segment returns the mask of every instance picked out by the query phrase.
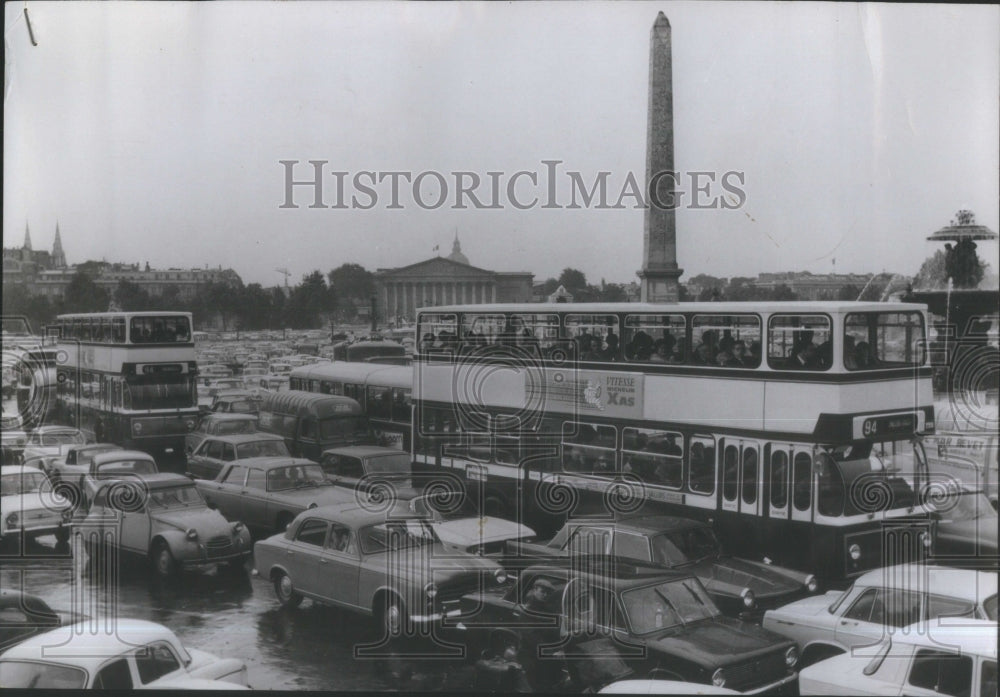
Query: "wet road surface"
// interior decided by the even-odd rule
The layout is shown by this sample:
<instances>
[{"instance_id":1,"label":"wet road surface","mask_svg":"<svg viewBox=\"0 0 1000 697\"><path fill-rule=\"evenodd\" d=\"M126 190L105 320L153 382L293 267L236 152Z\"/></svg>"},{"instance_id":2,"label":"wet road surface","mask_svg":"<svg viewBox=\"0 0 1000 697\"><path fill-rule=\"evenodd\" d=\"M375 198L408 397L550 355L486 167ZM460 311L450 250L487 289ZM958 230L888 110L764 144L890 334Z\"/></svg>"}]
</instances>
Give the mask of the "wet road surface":
<instances>
[{"instance_id":1,"label":"wet road surface","mask_svg":"<svg viewBox=\"0 0 1000 697\"><path fill-rule=\"evenodd\" d=\"M315 690L472 690L474 670L463 660L439 656L434 659L405 657L405 652L440 652L430 640L379 650L380 658L355 658L355 647L376 642L380 634L373 619L306 601L295 611L280 608L270 583L245 572L221 568L202 571L185 571L169 581L159 580L143 560L126 557L119 565L117 579L98 572L83 550L76 552L71 545L56 547L53 537L44 537L19 551L7 544L0 559L0 588L22 590L39 596L57 611L76 611L92 617L110 614L159 622L174 631L186 646L246 661L250 686L259 689Z\"/></svg>"}]
</instances>

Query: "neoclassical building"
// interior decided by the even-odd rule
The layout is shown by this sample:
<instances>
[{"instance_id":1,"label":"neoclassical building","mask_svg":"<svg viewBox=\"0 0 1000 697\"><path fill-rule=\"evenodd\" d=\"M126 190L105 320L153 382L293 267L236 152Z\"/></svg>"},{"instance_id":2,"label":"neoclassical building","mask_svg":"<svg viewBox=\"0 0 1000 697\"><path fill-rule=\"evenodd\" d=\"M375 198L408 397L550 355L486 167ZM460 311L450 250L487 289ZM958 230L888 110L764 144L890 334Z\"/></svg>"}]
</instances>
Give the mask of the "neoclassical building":
<instances>
[{"instance_id":1,"label":"neoclassical building","mask_svg":"<svg viewBox=\"0 0 1000 697\"><path fill-rule=\"evenodd\" d=\"M375 274L378 297L378 305L381 318L391 323L399 318L414 319L416 308L456 304L510 303L532 302L533 273L527 272L501 272L487 270L471 265L463 253L456 233L451 254L446 257L436 257L404 267L378 269Z\"/></svg>"}]
</instances>

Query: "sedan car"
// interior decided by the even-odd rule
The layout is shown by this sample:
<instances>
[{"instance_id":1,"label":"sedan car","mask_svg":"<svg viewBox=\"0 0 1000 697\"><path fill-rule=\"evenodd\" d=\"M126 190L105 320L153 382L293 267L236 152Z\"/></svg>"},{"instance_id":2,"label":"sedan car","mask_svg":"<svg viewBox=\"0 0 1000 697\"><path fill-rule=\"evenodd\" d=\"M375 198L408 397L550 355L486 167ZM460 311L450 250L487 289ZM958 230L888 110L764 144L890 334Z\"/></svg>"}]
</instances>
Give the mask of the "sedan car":
<instances>
[{"instance_id":1,"label":"sedan car","mask_svg":"<svg viewBox=\"0 0 1000 697\"><path fill-rule=\"evenodd\" d=\"M0 513L3 517L0 523L0 542L15 538L28 539L54 533L58 542L65 543L69 538L71 521L74 514L73 503L54 491L46 476L40 470L19 465L10 465L0 468Z\"/></svg>"},{"instance_id":2,"label":"sedan car","mask_svg":"<svg viewBox=\"0 0 1000 697\"><path fill-rule=\"evenodd\" d=\"M0 595L0 653L34 635L49 631L64 624L76 622L84 618L76 614L56 612L40 597L17 590L1 590Z\"/></svg>"},{"instance_id":3,"label":"sedan car","mask_svg":"<svg viewBox=\"0 0 1000 697\"><path fill-rule=\"evenodd\" d=\"M109 539L122 551L148 559L156 572L162 576L170 576L181 567L192 567L226 563L235 568L242 568L252 555L252 541L248 530L240 523L230 523L217 511L210 509L190 478L177 474L160 473L143 475L137 474L105 486L98 491L88 514L81 527L82 542L93 554L99 544Z\"/></svg>"},{"instance_id":4,"label":"sedan car","mask_svg":"<svg viewBox=\"0 0 1000 697\"><path fill-rule=\"evenodd\" d=\"M224 466L230 462L261 457L291 457L283 437L269 433L257 432L250 434L228 435L207 437L188 458L187 473L194 478L203 479L215 479Z\"/></svg>"},{"instance_id":5,"label":"sedan car","mask_svg":"<svg viewBox=\"0 0 1000 697\"><path fill-rule=\"evenodd\" d=\"M248 414L222 414L211 413L201 416L194 430L185 435L185 445L186 453L191 455L205 437L212 435L232 435L244 433L253 433L257 431L257 420L255 416Z\"/></svg>"},{"instance_id":6,"label":"sedan car","mask_svg":"<svg viewBox=\"0 0 1000 697\"><path fill-rule=\"evenodd\" d=\"M507 556L544 557L589 554L604 554L647 562L666 568L682 568L697 576L720 609L726 614L756 620L764 610L816 591L817 583L814 576L786 568L725 555L710 525L692 520L669 516L626 516L617 520L579 519L568 521L552 540L543 544L511 544Z\"/></svg>"},{"instance_id":7,"label":"sedan car","mask_svg":"<svg viewBox=\"0 0 1000 697\"><path fill-rule=\"evenodd\" d=\"M85 444L88 440L83 432L75 428L52 425L43 425L32 431L25 445L23 455L25 459L36 457L58 456L60 452L60 447L67 445Z\"/></svg>"},{"instance_id":8,"label":"sedan car","mask_svg":"<svg viewBox=\"0 0 1000 697\"><path fill-rule=\"evenodd\" d=\"M0 685L6 688L91 689L109 689L126 690L148 688L169 690L206 684L191 681L220 681L237 686L247 686L247 665L239 659L224 659L203 651L184 647L174 633L161 625L139 619L115 619L113 631L98 631L94 623L89 621L58 628L31 638L8 650L0 658Z\"/></svg>"},{"instance_id":9,"label":"sedan car","mask_svg":"<svg viewBox=\"0 0 1000 697\"><path fill-rule=\"evenodd\" d=\"M847 590L803 599L764 613L763 626L795 641L802 651L804 665L875 642L915 622L948 616L997 621L997 573L919 564L908 564L874 570L858 577Z\"/></svg>"},{"instance_id":10,"label":"sedan car","mask_svg":"<svg viewBox=\"0 0 1000 697\"><path fill-rule=\"evenodd\" d=\"M446 550L425 519L402 511L384 512L370 510L352 502L310 509L296 517L284 533L259 541L255 546L255 568L260 576L271 581L281 605L296 607L304 597L377 617L389 636L398 636L409 625L425 625L459 613L461 596L476 588L496 588L506 581L506 572L492 560Z\"/></svg>"},{"instance_id":11,"label":"sedan car","mask_svg":"<svg viewBox=\"0 0 1000 697\"><path fill-rule=\"evenodd\" d=\"M81 492L84 479L90 470L90 466L95 456L117 450L122 450L120 446L110 443L94 443L90 444L63 446L59 455L43 459L41 468L45 471L54 485L61 481L77 487Z\"/></svg>"},{"instance_id":12,"label":"sedan car","mask_svg":"<svg viewBox=\"0 0 1000 697\"><path fill-rule=\"evenodd\" d=\"M427 494L415 498L406 503L408 511L427 518L442 542L448 548L473 554L488 556L502 560L507 542L532 542L536 532L530 527L508 519L483 515L471 497L457 492L446 494Z\"/></svg>"},{"instance_id":13,"label":"sedan car","mask_svg":"<svg viewBox=\"0 0 1000 697\"><path fill-rule=\"evenodd\" d=\"M603 556L558 560L524 568L513 587L466 595L462 602L461 623L472 647L482 646L498 625L520 629L526 674L534 689L548 691L559 678L551 647L559 646L567 657L574 654L574 642L604 635L614 641L621 657L640 677L651 674L662 679L725 687L748 693L777 689L794 681L798 652L793 642L756 625L722 615L696 576L684 571L670 571L651 564Z\"/></svg>"},{"instance_id":14,"label":"sedan car","mask_svg":"<svg viewBox=\"0 0 1000 697\"><path fill-rule=\"evenodd\" d=\"M800 674L799 689L801 695L899 695L946 695L954 697L996 697L998 688L997 667L997 647L998 635L996 622L980 620L964 620L959 623L940 625L923 623L863 651L835 656L803 669Z\"/></svg>"},{"instance_id":15,"label":"sedan car","mask_svg":"<svg viewBox=\"0 0 1000 697\"><path fill-rule=\"evenodd\" d=\"M347 446L328 449L322 452L319 462L327 476L335 485L357 491L367 491L386 483L391 486L393 495L398 499L408 500L419 494L418 490L413 488L413 475L410 454L397 449L378 446Z\"/></svg>"},{"instance_id":16,"label":"sedan car","mask_svg":"<svg viewBox=\"0 0 1000 697\"><path fill-rule=\"evenodd\" d=\"M90 462L89 471L83 478L82 487L83 501L88 505L95 497L98 490L111 482L137 475L145 475L158 473L158 469L155 459L147 453L140 451L117 449L94 455Z\"/></svg>"},{"instance_id":17,"label":"sedan car","mask_svg":"<svg viewBox=\"0 0 1000 697\"><path fill-rule=\"evenodd\" d=\"M251 528L268 534L283 531L296 515L309 508L354 500L354 494L336 487L327 479L319 465L307 459L283 457L264 457L227 463L215 480L195 480L196 485L210 506L217 508L227 519L242 522Z\"/></svg>"}]
</instances>

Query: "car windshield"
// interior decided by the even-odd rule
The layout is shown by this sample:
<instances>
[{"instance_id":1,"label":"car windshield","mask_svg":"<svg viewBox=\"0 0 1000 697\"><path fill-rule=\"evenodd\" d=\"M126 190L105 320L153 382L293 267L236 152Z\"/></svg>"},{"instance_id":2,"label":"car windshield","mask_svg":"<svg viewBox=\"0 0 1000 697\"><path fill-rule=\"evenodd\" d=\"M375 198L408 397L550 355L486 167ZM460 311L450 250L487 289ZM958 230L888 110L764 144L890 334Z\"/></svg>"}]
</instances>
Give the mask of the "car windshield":
<instances>
[{"instance_id":1,"label":"car windshield","mask_svg":"<svg viewBox=\"0 0 1000 697\"><path fill-rule=\"evenodd\" d=\"M237 459L244 459L256 457L287 456L291 455L283 440L264 440L237 445Z\"/></svg>"},{"instance_id":2,"label":"car windshield","mask_svg":"<svg viewBox=\"0 0 1000 697\"><path fill-rule=\"evenodd\" d=\"M97 479L103 479L123 474L154 474L158 472L154 462L146 460L121 460L101 464L97 466Z\"/></svg>"},{"instance_id":3,"label":"car windshield","mask_svg":"<svg viewBox=\"0 0 1000 697\"><path fill-rule=\"evenodd\" d=\"M370 554L419 547L433 544L436 540L433 530L424 520L405 520L391 521L369 526L361 529L359 535L362 549L365 554Z\"/></svg>"},{"instance_id":4,"label":"car windshield","mask_svg":"<svg viewBox=\"0 0 1000 697\"><path fill-rule=\"evenodd\" d=\"M323 419L319 421L320 438L323 440L336 439L349 439L364 434L367 428L366 419L362 416L342 416Z\"/></svg>"},{"instance_id":5,"label":"car windshield","mask_svg":"<svg viewBox=\"0 0 1000 697\"><path fill-rule=\"evenodd\" d=\"M56 432L50 433L42 434L40 440L43 447L55 446L75 444L82 444L86 443L86 438L82 433L76 432Z\"/></svg>"},{"instance_id":6,"label":"car windshield","mask_svg":"<svg viewBox=\"0 0 1000 697\"><path fill-rule=\"evenodd\" d=\"M183 507L204 506L205 502L200 493L193 484L184 486L153 490L149 497L149 503L151 508L165 509Z\"/></svg>"},{"instance_id":7,"label":"car windshield","mask_svg":"<svg viewBox=\"0 0 1000 697\"><path fill-rule=\"evenodd\" d=\"M987 598L983 603L983 608L989 620L996 621L998 620L998 596L995 594Z\"/></svg>"},{"instance_id":8,"label":"car windshield","mask_svg":"<svg viewBox=\"0 0 1000 697\"><path fill-rule=\"evenodd\" d=\"M5 496L13 496L40 492L43 485L47 480L44 474L40 472L24 472L26 473L5 474L0 479L0 495Z\"/></svg>"},{"instance_id":9,"label":"car windshield","mask_svg":"<svg viewBox=\"0 0 1000 697\"><path fill-rule=\"evenodd\" d=\"M998 515L997 511L983 492L966 489L948 491L939 496L929 496L927 500L928 506L938 511L947 519L951 521L977 520L982 519L985 525L990 525L994 530L998 524Z\"/></svg>"},{"instance_id":10,"label":"car windshield","mask_svg":"<svg viewBox=\"0 0 1000 697\"><path fill-rule=\"evenodd\" d=\"M56 664L31 661L0 660L0 683L4 688L83 689L86 685L87 674L84 670L75 667Z\"/></svg>"},{"instance_id":11,"label":"car windshield","mask_svg":"<svg viewBox=\"0 0 1000 697\"><path fill-rule=\"evenodd\" d=\"M251 434L255 432L255 423L250 420L229 420L218 423L215 432L219 435Z\"/></svg>"},{"instance_id":12,"label":"car windshield","mask_svg":"<svg viewBox=\"0 0 1000 697\"><path fill-rule=\"evenodd\" d=\"M622 596L627 617L634 633L640 635L717 616L720 613L699 582L694 577L675 581L661 583L657 585L625 591Z\"/></svg>"},{"instance_id":13,"label":"car windshield","mask_svg":"<svg viewBox=\"0 0 1000 697\"><path fill-rule=\"evenodd\" d=\"M720 552L719 543L712 530L707 527L695 527L686 529L672 531L655 536L651 539L652 545L652 558L655 563L671 566L699 561L705 558L718 556Z\"/></svg>"},{"instance_id":14,"label":"car windshield","mask_svg":"<svg viewBox=\"0 0 1000 697\"><path fill-rule=\"evenodd\" d=\"M411 467L410 456L405 453L401 452L398 454L388 454L369 458L364 461L365 468L369 474L400 474L411 475Z\"/></svg>"},{"instance_id":15,"label":"car windshield","mask_svg":"<svg viewBox=\"0 0 1000 697\"><path fill-rule=\"evenodd\" d=\"M320 466L313 464L309 465L298 465L276 468L267 472L267 491L280 491L306 487L313 487L331 484Z\"/></svg>"}]
</instances>

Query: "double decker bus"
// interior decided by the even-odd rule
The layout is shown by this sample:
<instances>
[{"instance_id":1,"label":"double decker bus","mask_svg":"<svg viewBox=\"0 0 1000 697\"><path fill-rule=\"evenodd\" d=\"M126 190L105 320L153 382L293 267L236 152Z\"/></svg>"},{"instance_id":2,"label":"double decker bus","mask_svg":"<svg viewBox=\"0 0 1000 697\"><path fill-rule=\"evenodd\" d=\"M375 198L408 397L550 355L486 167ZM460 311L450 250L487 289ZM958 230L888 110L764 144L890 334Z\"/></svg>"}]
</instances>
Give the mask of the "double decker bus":
<instances>
[{"instance_id":1,"label":"double decker bus","mask_svg":"<svg viewBox=\"0 0 1000 697\"><path fill-rule=\"evenodd\" d=\"M409 367L388 365L376 363L335 362L314 364L293 369L290 374L289 389L350 397L361 404L378 445L411 451L411 434L413 369Z\"/></svg>"},{"instance_id":2,"label":"double decker bus","mask_svg":"<svg viewBox=\"0 0 1000 697\"><path fill-rule=\"evenodd\" d=\"M837 302L711 303L667 304L543 304L434 307L419 312L414 370L414 467L459 471L494 514L520 515L542 528L546 517L555 524L599 501L610 514L641 509L711 521L727 546L745 556L758 556L839 582L878 566L922 557L933 542L933 525L921 500L931 485L920 437L934 428L931 370L926 357L926 306L915 304Z\"/></svg>"},{"instance_id":3,"label":"double decker bus","mask_svg":"<svg viewBox=\"0 0 1000 697\"><path fill-rule=\"evenodd\" d=\"M185 435L195 427L198 415L197 396L197 368L190 313L149 311L59 315L48 331L56 336L60 361L57 367L57 422L78 428L98 442L113 442L128 448L143 450L155 456L177 456L183 454Z\"/></svg>"}]
</instances>

